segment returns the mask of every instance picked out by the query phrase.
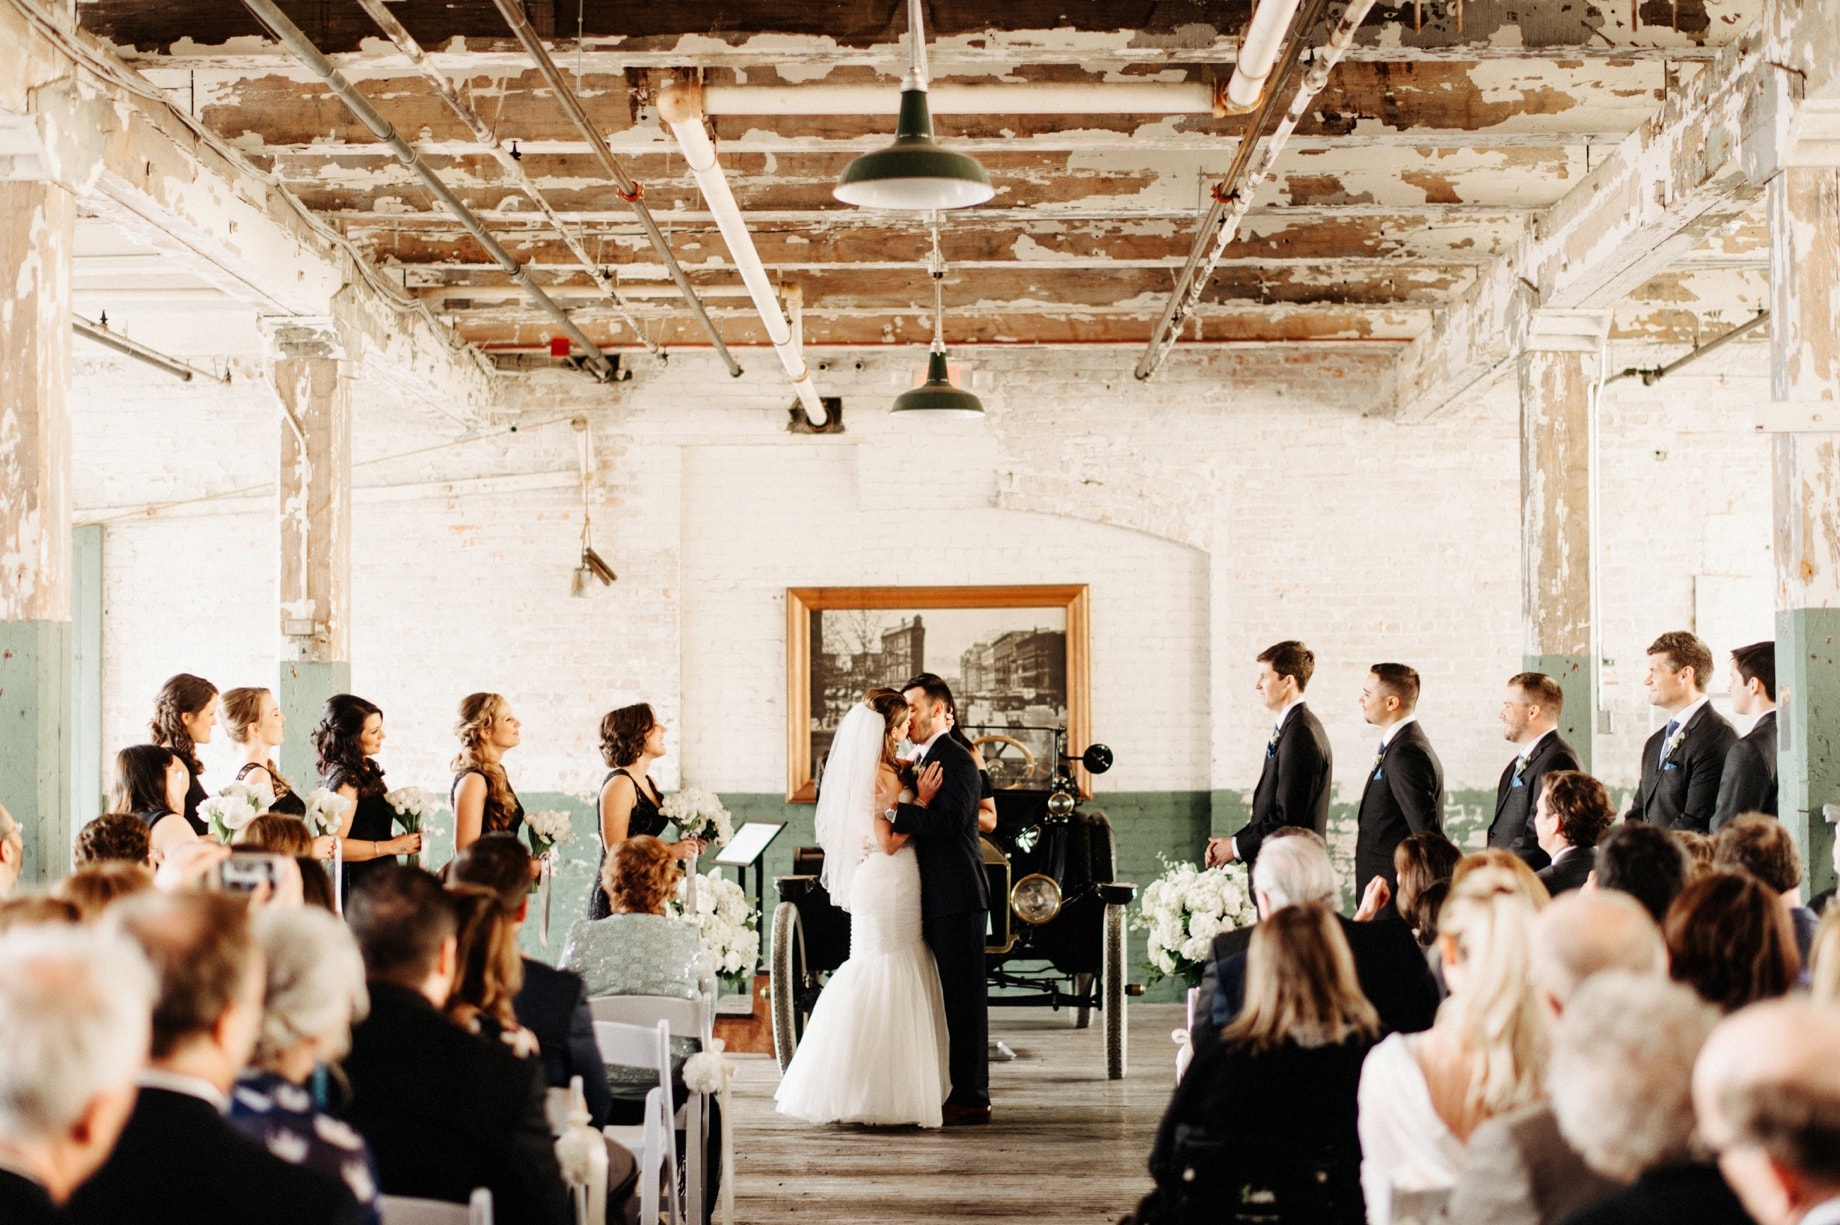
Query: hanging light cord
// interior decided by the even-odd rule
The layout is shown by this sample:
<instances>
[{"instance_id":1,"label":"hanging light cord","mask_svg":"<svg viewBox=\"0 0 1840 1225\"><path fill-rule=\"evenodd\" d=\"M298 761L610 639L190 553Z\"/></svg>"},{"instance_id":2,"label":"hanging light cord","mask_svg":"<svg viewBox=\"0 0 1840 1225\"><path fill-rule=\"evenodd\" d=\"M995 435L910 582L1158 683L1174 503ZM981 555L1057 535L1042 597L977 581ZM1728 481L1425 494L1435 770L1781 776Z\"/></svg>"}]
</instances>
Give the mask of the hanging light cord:
<instances>
[{"instance_id":1,"label":"hanging light cord","mask_svg":"<svg viewBox=\"0 0 1840 1225\"><path fill-rule=\"evenodd\" d=\"M928 86L928 69L922 24L921 0L908 0L910 59L908 77L903 83L903 90L926 90Z\"/></svg>"},{"instance_id":2,"label":"hanging light cord","mask_svg":"<svg viewBox=\"0 0 1840 1225\"><path fill-rule=\"evenodd\" d=\"M946 267L940 248L936 213L931 224L932 247L928 259L929 272L933 282L934 310L934 331L931 352L945 353L943 339L943 283Z\"/></svg>"}]
</instances>

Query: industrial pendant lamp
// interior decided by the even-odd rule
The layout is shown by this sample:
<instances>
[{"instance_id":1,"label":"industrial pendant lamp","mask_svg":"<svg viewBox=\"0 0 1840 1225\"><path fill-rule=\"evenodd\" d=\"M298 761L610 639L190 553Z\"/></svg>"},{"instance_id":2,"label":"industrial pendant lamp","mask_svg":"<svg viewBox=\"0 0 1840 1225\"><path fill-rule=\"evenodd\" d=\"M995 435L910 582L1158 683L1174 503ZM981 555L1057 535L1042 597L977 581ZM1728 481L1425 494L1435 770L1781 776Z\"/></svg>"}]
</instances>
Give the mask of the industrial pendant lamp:
<instances>
[{"instance_id":1,"label":"industrial pendant lamp","mask_svg":"<svg viewBox=\"0 0 1840 1225\"><path fill-rule=\"evenodd\" d=\"M907 211L928 211L969 207L987 201L995 194L981 165L970 156L942 149L935 143L926 92L928 82L920 0L909 0L910 69L903 83L895 143L886 148L856 157L845 169L832 194L842 202L859 207Z\"/></svg>"},{"instance_id":2,"label":"industrial pendant lamp","mask_svg":"<svg viewBox=\"0 0 1840 1225\"><path fill-rule=\"evenodd\" d=\"M945 266L938 244L938 231L935 223L932 233L932 251L929 257L929 271L933 281L935 304L934 333L929 356L927 378L923 384L898 396L892 407L893 412L927 412L935 415L962 418L982 418L985 409L976 395L951 384L943 336L943 295L942 288Z\"/></svg>"}]
</instances>

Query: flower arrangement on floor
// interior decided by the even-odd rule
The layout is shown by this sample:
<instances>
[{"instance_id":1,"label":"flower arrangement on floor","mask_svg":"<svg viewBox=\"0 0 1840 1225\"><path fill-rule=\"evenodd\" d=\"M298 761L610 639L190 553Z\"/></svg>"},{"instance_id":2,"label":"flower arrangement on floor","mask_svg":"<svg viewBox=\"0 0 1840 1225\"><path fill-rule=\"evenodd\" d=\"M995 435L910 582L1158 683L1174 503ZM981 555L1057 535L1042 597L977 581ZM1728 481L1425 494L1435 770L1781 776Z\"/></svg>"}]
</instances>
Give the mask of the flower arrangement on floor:
<instances>
[{"instance_id":1,"label":"flower arrangement on floor","mask_svg":"<svg viewBox=\"0 0 1840 1225\"><path fill-rule=\"evenodd\" d=\"M694 913L685 914L685 899L688 893L689 877L680 882L677 897L666 904L666 913L676 917L684 917L700 928L700 941L710 971L730 984L746 988L758 959L759 949L758 915L751 900L741 886L723 877L719 868L713 868L696 877L696 904Z\"/></svg>"},{"instance_id":2,"label":"flower arrangement on floor","mask_svg":"<svg viewBox=\"0 0 1840 1225\"><path fill-rule=\"evenodd\" d=\"M540 858L547 856L557 847L571 840L573 833L569 812L560 810L537 810L525 814L525 831L533 857Z\"/></svg>"},{"instance_id":3,"label":"flower arrangement on floor","mask_svg":"<svg viewBox=\"0 0 1840 1225\"><path fill-rule=\"evenodd\" d=\"M700 788L687 787L666 798L660 808L661 814L678 826L680 836L724 844L733 836L733 829L730 814L717 796Z\"/></svg>"},{"instance_id":4,"label":"flower arrangement on floor","mask_svg":"<svg viewBox=\"0 0 1840 1225\"><path fill-rule=\"evenodd\" d=\"M198 808L199 816L207 821L216 837L228 845L237 833L255 817L267 811L275 800L272 791L265 787L257 788L246 784L233 782L227 785L219 792L201 802Z\"/></svg>"},{"instance_id":5,"label":"flower arrangement on floor","mask_svg":"<svg viewBox=\"0 0 1840 1225\"><path fill-rule=\"evenodd\" d=\"M1147 980L1151 986L1165 977L1181 977L1191 988L1199 985L1215 935L1254 924L1258 918L1247 869L1239 862L1203 870L1190 863L1175 863L1159 855L1166 872L1143 891L1139 913L1132 918L1134 927L1148 932Z\"/></svg>"},{"instance_id":6,"label":"flower arrangement on floor","mask_svg":"<svg viewBox=\"0 0 1840 1225\"><path fill-rule=\"evenodd\" d=\"M324 786L315 789L303 797L306 811L302 819L312 837L336 834L351 802Z\"/></svg>"}]
</instances>

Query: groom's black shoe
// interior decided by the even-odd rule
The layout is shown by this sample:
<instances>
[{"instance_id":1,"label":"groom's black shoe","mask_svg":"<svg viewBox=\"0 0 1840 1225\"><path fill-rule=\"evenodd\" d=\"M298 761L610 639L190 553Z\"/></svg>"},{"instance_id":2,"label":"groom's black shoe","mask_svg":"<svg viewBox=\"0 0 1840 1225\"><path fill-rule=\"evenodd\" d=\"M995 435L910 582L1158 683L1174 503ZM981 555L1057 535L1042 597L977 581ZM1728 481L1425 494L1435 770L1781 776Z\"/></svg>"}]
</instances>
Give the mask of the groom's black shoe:
<instances>
[{"instance_id":1,"label":"groom's black shoe","mask_svg":"<svg viewBox=\"0 0 1840 1225\"><path fill-rule=\"evenodd\" d=\"M991 1108L987 1106L967 1106L950 1103L945 1103L942 1108L943 1126L963 1126L988 1125L991 1121Z\"/></svg>"}]
</instances>

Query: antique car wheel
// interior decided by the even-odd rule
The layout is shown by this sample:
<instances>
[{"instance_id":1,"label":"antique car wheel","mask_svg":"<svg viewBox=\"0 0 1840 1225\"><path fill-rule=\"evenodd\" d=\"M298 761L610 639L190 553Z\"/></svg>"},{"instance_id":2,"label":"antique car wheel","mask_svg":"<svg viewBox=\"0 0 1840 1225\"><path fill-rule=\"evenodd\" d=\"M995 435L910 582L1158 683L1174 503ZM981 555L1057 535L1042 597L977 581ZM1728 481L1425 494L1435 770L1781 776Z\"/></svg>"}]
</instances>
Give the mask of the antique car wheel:
<instances>
[{"instance_id":1,"label":"antique car wheel","mask_svg":"<svg viewBox=\"0 0 1840 1225\"><path fill-rule=\"evenodd\" d=\"M1088 971L1073 975L1073 991L1080 1001L1073 1010L1074 1028L1085 1029L1090 1027L1091 1019L1091 1006L1094 975Z\"/></svg>"},{"instance_id":2,"label":"antique car wheel","mask_svg":"<svg viewBox=\"0 0 1840 1225\"><path fill-rule=\"evenodd\" d=\"M1127 982L1125 905L1109 904L1105 907L1104 930L1104 954L1102 976L1103 1010L1107 1074L1109 1079L1122 1079L1126 1070L1126 990Z\"/></svg>"},{"instance_id":3,"label":"antique car wheel","mask_svg":"<svg viewBox=\"0 0 1840 1225\"><path fill-rule=\"evenodd\" d=\"M1025 782L1033 776L1036 764L1034 753L1022 741L1009 736L991 734L976 737L973 742L983 756L994 787L1000 789Z\"/></svg>"},{"instance_id":4,"label":"antique car wheel","mask_svg":"<svg viewBox=\"0 0 1840 1225\"><path fill-rule=\"evenodd\" d=\"M797 905L782 900L774 910L770 994L775 1055L782 1073L789 1066L804 1029L806 1011L801 1001L806 989L806 960L802 926Z\"/></svg>"}]
</instances>

